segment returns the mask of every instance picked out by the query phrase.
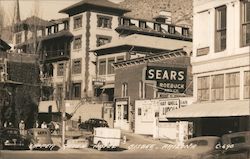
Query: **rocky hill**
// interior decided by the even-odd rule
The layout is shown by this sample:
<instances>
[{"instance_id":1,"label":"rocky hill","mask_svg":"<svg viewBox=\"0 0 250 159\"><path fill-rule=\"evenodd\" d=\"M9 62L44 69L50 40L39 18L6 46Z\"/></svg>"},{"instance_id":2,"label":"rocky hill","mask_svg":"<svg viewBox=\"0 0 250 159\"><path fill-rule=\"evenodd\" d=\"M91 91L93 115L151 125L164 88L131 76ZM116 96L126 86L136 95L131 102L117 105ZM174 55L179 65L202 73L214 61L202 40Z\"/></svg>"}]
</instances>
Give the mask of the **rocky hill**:
<instances>
[{"instance_id":1,"label":"rocky hill","mask_svg":"<svg viewBox=\"0 0 250 159\"><path fill-rule=\"evenodd\" d=\"M131 10L131 12L126 14L126 16L150 20L154 17L160 14L158 13L163 10L167 11L171 11L172 15L172 23L179 25L186 26L192 28L192 15L193 9L192 4L192 0L125 0L119 4L123 7Z\"/></svg>"}]
</instances>

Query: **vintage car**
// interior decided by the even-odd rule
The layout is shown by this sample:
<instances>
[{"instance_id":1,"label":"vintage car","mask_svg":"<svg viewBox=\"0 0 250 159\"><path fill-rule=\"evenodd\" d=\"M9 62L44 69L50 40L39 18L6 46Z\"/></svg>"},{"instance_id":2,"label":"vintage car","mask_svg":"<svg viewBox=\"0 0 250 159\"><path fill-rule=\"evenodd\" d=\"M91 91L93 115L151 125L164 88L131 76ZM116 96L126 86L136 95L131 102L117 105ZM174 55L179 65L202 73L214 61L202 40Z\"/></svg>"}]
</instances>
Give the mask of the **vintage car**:
<instances>
[{"instance_id":1,"label":"vintage car","mask_svg":"<svg viewBox=\"0 0 250 159\"><path fill-rule=\"evenodd\" d=\"M29 141L25 139L25 137L21 135L20 134L19 129L13 128L3 128L1 129L0 130L0 150L7 149L19 149L17 150L24 149L28 149Z\"/></svg>"},{"instance_id":2,"label":"vintage car","mask_svg":"<svg viewBox=\"0 0 250 159\"><path fill-rule=\"evenodd\" d=\"M102 119L91 118L86 121L80 124L79 127L81 129L86 129L88 131L93 131L93 128L102 127L109 127L107 121L106 121Z\"/></svg>"},{"instance_id":3,"label":"vintage car","mask_svg":"<svg viewBox=\"0 0 250 159\"><path fill-rule=\"evenodd\" d=\"M100 151L104 149L111 149L115 150L120 146L121 136L121 131L120 129L110 128L102 127L98 127L100 128L94 128L94 130L93 135L88 137L89 143L89 145L96 149Z\"/></svg>"},{"instance_id":4,"label":"vintage car","mask_svg":"<svg viewBox=\"0 0 250 159\"><path fill-rule=\"evenodd\" d=\"M246 131L244 132L237 132L223 135L222 137L222 141L224 145L228 147L227 149L223 149L223 152L221 156L220 155L220 159L250 159L250 131Z\"/></svg>"},{"instance_id":5,"label":"vintage car","mask_svg":"<svg viewBox=\"0 0 250 159\"><path fill-rule=\"evenodd\" d=\"M186 141L183 149L178 150L178 154L176 158L177 159L217 159L221 152L221 141L220 137L214 136L200 136L202 137L198 137L192 138Z\"/></svg>"},{"instance_id":6,"label":"vintage car","mask_svg":"<svg viewBox=\"0 0 250 159\"><path fill-rule=\"evenodd\" d=\"M30 150L54 150L58 147L53 143L51 136L50 130L49 129L37 128L32 128L27 131L27 138L30 142L29 149L30 147Z\"/></svg>"}]
</instances>

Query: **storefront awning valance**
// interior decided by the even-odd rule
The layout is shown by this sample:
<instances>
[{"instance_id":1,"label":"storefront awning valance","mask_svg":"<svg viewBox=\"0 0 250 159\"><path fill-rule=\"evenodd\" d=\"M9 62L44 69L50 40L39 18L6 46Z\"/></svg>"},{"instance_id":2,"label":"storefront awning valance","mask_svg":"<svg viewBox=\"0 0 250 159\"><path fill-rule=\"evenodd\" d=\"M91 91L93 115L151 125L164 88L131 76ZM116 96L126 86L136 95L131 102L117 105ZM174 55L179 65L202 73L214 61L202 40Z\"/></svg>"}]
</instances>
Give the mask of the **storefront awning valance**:
<instances>
[{"instance_id":1,"label":"storefront awning valance","mask_svg":"<svg viewBox=\"0 0 250 159\"><path fill-rule=\"evenodd\" d=\"M240 116L249 116L250 114L250 100L239 100L237 101L228 101L209 103L198 103L194 104L171 111L166 114L167 118L187 118L206 117L221 117Z\"/></svg>"}]
</instances>

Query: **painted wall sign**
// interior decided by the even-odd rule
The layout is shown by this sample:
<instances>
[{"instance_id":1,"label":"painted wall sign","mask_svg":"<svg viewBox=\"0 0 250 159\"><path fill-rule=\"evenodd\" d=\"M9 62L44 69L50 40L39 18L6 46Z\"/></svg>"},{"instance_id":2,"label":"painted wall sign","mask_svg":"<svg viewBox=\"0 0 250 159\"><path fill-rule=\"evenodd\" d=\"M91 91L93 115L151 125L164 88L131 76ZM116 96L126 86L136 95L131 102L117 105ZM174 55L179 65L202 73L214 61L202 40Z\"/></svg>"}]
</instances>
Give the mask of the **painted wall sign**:
<instances>
[{"instance_id":1,"label":"painted wall sign","mask_svg":"<svg viewBox=\"0 0 250 159\"><path fill-rule=\"evenodd\" d=\"M154 66L147 66L146 73L145 78L146 76L146 80L152 80L157 82L158 91L162 92L177 93L182 93L184 92L186 88L187 70L186 68L165 67Z\"/></svg>"}]
</instances>

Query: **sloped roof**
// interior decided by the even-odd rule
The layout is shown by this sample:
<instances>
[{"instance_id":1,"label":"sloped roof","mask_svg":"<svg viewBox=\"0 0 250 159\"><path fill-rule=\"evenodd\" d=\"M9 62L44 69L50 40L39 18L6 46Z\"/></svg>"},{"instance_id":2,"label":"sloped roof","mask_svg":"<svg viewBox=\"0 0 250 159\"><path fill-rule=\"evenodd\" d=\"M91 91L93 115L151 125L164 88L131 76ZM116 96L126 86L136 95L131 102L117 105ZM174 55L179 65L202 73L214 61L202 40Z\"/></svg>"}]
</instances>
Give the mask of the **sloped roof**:
<instances>
[{"instance_id":1,"label":"sloped roof","mask_svg":"<svg viewBox=\"0 0 250 159\"><path fill-rule=\"evenodd\" d=\"M0 50L5 51L10 49L12 47L10 46L6 43L6 42L1 39L0 40Z\"/></svg>"},{"instance_id":2,"label":"sloped roof","mask_svg":"<svg viewBox=\"0 0 250 159\"><path fill-rule=\"evenodd\" d=\"M89 5L94 6L107 8L123 11L125 14L125 12L129 12L130 10L123 8L118 4L111 2L107 0L83 0L79 2L70 6L59 11L59 13L68 13L72 10L76 8L81 7L85 5Z\"/></svg>"},{"instance_id":3,"label":"sloped roof","mask_svg":"<svg viewBox=\"0 0 250 159\"><path fill-rule=\"evenodd\" d=\"M121 46L129 45L130 46L136 46L140 47L151 48L167 50L173 50L177 48L181 48L185 46L190 46L192 45L191 42L183 41L177 42L177 40L172 39L168 39L160 37L150 36L138 34L133 34L126 37L121 38L117 40L112 41L112 42L93 49L90 51L99 51L116 47Z\"/></svg>"}]
</instances>

